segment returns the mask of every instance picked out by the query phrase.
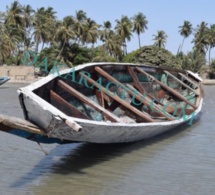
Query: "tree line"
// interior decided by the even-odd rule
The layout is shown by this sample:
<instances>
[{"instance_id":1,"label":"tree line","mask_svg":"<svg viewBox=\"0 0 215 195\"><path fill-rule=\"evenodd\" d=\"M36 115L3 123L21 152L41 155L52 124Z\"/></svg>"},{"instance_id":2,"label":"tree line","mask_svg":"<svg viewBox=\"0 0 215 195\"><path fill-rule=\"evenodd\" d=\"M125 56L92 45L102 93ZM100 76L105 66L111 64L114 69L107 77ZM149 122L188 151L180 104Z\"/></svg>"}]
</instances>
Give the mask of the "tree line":
<instances>
[{"instance_id":1,"label":"tree line","mask_svg":"<svg viewBox=\"0 0 215 195\"><path fill-rule=\"evenodd\" d=\"M72 66L78 64L91 61L122 61L123 57L127 55L127 44L134 36L138 36L138 49L142 47L140 35L144 33L147 29L148 21L144 14L140 12L130 18L124 15L114 21L117 23L113 27L110 21L104 21L103 24L99 24L87 15L82 9L75 12L74 16L66 16L61 20L57 19L56 11L51 7L46 8L42 7L35 10L29 5L21 5L18 1L14 1L11 5L7 6L5 12L0 12L0 64L17 65L21 64L25 52L30 50L35 52L41 60L45 57L49 57L50 63L50 69L53 61L57 60L61 63L65 63ZM215 63L211 58L211 51L215 44L215 23L209 26L205 21L193 28L189 21L185 21L179 28L179 32L183 39L179 47L177 56L181 62L181 67L185 66L191 69L199 63L204 65L207 52L209 56L209 65ZM153 35L154 46L164 48L168 37L164 30L159 30ZM184 40L192 34L194 35L193 44L193 50L184 55L183 51Z\"/></svg>"}]
</instances>

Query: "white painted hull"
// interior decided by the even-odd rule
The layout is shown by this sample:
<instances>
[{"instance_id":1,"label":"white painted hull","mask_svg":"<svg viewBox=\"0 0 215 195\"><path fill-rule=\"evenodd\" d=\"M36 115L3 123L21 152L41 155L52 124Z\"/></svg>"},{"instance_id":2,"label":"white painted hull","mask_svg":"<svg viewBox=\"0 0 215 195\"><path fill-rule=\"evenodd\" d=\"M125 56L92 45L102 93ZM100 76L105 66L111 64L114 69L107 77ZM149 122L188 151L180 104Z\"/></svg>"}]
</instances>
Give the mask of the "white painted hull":
<instances>
[{"instance_id":1,"label":"white painted hull","mask_svg":"<svg viewBox=\"0 0 215 195\"><path fill-rule=\"evenodd\" d=\"M59 138L65 140L78 141L100 143L112 143L131 142L149 138L167 131L191 119L200 113L202 105L203 99L201 99L200 104L194 115L186 116L186 118L181 118L180 120L160 122L140 123L129 124L121 123L115 123L101 122L89 120L70 117L66 115L44 100L32 92L33 90L37 88L43 84L48 82L58 75L51 75L27 87L23 88L18 91L22 96L22 100L25 108L25 112L27 116L27 119L46 130L49 136ZM76 131L69 126L68 127L68 122L72 122L74 121L82 127L81 131ZM83 66L77 68L83 68Z\"/></svg>"}]
</instances>

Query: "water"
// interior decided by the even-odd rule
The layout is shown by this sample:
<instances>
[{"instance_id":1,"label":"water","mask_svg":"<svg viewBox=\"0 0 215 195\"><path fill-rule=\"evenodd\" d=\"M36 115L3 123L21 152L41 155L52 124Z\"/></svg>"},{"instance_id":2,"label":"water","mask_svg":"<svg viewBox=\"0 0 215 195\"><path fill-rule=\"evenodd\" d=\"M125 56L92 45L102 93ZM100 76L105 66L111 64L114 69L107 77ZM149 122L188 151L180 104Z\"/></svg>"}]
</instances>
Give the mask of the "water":
<instances>
[{"instance_id":1,"label":"water","mask_svg":"<svg viewBox=\"0 0 215 195\"><path fill-rule=\"evenodd\" d=\"M139 142L127 144L110 144L104 145L94 144L42 145L43 149L47 151L48 155L44 154L36 143L5 133L0 132L0 194L7 195L11 195L15 194L20 195L32 194L43 195L56 194L89 195L178 195L209 195L214 194L215 188L215 130L214 126L215 106L215 86L205 86L205 99L201 119L191 126L183 126L174 130L151 139ZM20 85L6 84L0 87L0 113L22 117L22 111L19 105L16 90Z\"/></svg>"}]
</instances>

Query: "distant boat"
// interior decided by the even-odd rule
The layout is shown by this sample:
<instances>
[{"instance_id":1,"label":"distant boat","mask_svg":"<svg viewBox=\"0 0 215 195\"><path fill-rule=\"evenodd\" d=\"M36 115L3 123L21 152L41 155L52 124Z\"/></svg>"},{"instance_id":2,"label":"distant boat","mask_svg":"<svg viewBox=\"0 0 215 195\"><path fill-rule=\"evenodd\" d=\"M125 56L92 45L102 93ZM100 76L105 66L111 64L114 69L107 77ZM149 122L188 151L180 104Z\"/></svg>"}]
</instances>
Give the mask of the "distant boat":
<instances>
[{"instance_id":1,"label":"distant boat","mask_svg":"<svg viewBox=\"0 0 215 195\"><path fill-rule=\"evenodd\" d=\"M2 77L0 77L0 85L4 84L5 83L10 80L10 78L6 76Z\"/></svg>"},{"instance_id":2,"label":"distant boat","mask_svg":"<svg viewBox=\"0 0 215 195\"><path fill-rule=\"evenodd\" d=\"M36 136L39 141L50 142L64 143L76 141L81 142L106 143L117 143L137 141L151 137L167 131L189 121L191 125L193 120L201 111L203 100L202 80L195 74L189 71L174 69L149 66L136 64L120 63L90 63L88 64L80 65L73 68L52 74L28 86L18 90L20 102L24 113L27 124L13 120L9 123L7 118L3 120L0 117L0 122L5 121L3 125L12 127L12 130L5 131L30 139ZM21 129L15 131L13 129ZM23 125L17 126L19 124Z\"/></svg>"}]
</instances>

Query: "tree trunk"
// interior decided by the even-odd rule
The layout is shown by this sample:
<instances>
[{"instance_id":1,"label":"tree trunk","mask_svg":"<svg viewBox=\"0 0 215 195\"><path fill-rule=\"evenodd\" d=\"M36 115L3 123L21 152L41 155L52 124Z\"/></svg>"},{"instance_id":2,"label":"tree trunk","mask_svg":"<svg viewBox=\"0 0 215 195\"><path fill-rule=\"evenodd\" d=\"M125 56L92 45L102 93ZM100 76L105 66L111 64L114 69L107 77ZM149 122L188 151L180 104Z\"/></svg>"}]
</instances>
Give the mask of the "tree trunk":
<instances>
[{"instance_id":1,"label":"tree trunk","mask_svg":"<svg viewBox=\"0 0 215 195\"><path fill-rule=\"evenodd\" d=\"M61 54L65 46L66 41L65 39L62 47L62 48L59 53L57 58L60 57Z\"/></svg>"},{"instance_id":2,"label":"tree trunk","mask_svg":"<svg viewBox=\"0 0 215 195\"><path fill-rule=\"evenodd\" d=\"M208 50L209 54L209 67L211 65L210 63L211 59L210 61L211 56L210 58L211 54L211 47L209 47L209 52Z\"/></svg>"},{"instance_id":3,"label":"tree trunk","mask_svg":"<svg viewBox=\"0 0 215 195\"><path fill-rule=\"evenodd\" d=\"M35 48L35 52L37 55L38 52L39 42L37 40Z\"/></svg>"},{"instance_id":4,"label":"tree trunk","mask_svg":"<svg viewBox=\"0 0 215 195\"><path fill-rule=\"evenodd\" d=\"M124 41L124 55L127 55L127 51L126 38Z\"/></svg>"},{"instance_id":5,"label":"tree trunk","mask_svg":"<svg viewBox=\"0 0 215 195\"><path fill-rule=\"evenodd\" d=\"M139 33L138 35L139 47L140 48L141 48L140 37Z\"/></svg>"},{"instance_id":6,"label":"tree trunk","mask_svg":"<svg viewBox=\"0 0 215 195\"><path fill-rule=\"evenodd\" d=\"M185 38L185 36L182 41L181 48L180 49L180 53L182 50L183 46Z\"/></svg>"}]
</instances>

